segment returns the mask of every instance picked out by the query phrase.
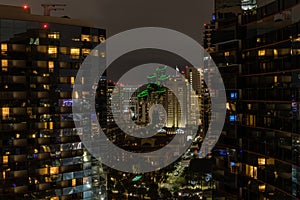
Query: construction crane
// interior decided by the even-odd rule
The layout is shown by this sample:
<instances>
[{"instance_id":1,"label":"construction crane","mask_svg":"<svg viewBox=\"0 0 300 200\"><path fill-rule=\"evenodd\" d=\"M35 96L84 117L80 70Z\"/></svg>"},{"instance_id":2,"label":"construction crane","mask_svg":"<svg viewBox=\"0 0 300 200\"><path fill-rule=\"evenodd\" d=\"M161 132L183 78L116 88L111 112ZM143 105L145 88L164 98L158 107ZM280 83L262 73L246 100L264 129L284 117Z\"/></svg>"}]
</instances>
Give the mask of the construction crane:
<instances>
[{"instance_id":1,"label":"construction crane","mask_svg":"<svg viewBox=\"0 0 300 200\"><path fill-rule=\"evenodd\" d=\"M67 5L65 4L41 4L41 5L44 9L44 16L50 16L51 11L54 11L63 10L65 9L60 7L64 7Z\"/></svg>"}]
</instances>

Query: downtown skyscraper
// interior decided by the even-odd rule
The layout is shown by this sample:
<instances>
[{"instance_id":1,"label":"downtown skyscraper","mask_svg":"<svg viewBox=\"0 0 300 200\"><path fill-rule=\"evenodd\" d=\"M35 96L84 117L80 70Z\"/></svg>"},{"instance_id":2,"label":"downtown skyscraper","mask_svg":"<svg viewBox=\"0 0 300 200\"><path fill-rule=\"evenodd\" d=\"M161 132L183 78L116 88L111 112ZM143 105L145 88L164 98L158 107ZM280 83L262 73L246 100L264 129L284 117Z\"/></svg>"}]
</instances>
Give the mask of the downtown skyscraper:
<instances>
[{"instance_id":1,"label":"downtown skyscraper","mask_svg":"<svg viewBox=\"0 0 300 200\"><path fill-rule=\"evenodd\" d=\"M105 174L102 170L100 163L89 154L80 140L81 128L75 128L73 120L78 116L72 115L72 86L75 80L76 74L83 60L97 44L105 42L105 30L96 28L88 23L63 17L38 16L30 14L29 7L0 6L0 36L1 50L0 61L1 67L0 80L1 84L0 93L0 118L1 122L0 129L0 148L1 154L0 165L0 199L49 199L53 200L64 199L105 199ZM102 89L106 90L105 81ZM105 56L105 52L98 52L102 55Z\"/></svg>"},{"instance_id":2,"label":"downtown skyscraper","mask_svg":"<svg viewBox=\"0 0 300 200\"><path fill-rule=\"evenodd\" d=\"M216 198L237 199L298 199L300 194L299 185L299 68L299 22L300 16L298 11L300 7L299 2L295 0L291 1L275 0L265 1L261 0L253 1L227 1L215 0L215 11L211 23L212 31L207 31L206 37L210 42L206 45L218 66L223 78L227 93L227 119L219 142L214 152L216 159L214 174L217 184Z\"/></svg>"}]
</instances>

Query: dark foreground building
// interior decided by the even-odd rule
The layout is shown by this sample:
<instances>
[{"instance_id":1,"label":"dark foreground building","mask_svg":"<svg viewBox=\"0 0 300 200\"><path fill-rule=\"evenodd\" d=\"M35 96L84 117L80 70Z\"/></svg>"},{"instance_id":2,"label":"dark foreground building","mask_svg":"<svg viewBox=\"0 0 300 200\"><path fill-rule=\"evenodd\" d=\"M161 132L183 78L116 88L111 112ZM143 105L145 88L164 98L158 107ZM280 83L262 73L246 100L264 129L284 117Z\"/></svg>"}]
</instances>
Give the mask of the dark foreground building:
<instances>
[{"instance_id":1,"label":"dark foreground building","mask_svg":"<svg viewBox=\"0 0 300 200\"><path fill-rule=\"evenodd\" d=\"M100 165L87 151L81 143L79 136L82 130L74 127L73 118L77 118L72 113L72 86L81 63L93 47L100 43L105 41L105 30L95 28L90 24L72 19L31 15L28 9L9 6L0 6L0 40L1 46L0 67L0 150L1 154L0 165L0 199L49 199L53 200L64 199L105 199L105 175ZM100 52L104 57L104 52Z\"/></svg>"},{"instance_id":2,"label":"dark foreground building","mask_svg":"<svg viewBox=\"0 0 300 200\"><path fill-rule=\"evenodd\" d=\"M300 142L299 133L299 94L300 78L299 62L300 2L296 0L244 1L227 1L215 0L216 12L213 22L215 26L212 36L212 54L223 75L225 84L227 89L228 101L227 105L228 115L222 136L216 149L217 159L215 167L214 178L218 181L216 194L219 198L228 199L280 199L291 200L300 198L299 172L299 148ZM232 78L228 79L228 73Z\"/></svg>"}]
</instances>

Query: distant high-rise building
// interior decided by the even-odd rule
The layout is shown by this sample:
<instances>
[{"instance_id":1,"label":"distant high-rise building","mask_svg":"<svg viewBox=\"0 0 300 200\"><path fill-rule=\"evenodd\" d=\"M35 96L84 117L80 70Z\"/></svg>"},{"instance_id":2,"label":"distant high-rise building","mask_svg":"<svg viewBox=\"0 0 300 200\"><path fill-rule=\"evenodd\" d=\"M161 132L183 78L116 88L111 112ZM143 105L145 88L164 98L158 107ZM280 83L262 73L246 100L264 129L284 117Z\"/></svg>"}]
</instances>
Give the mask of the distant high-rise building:
<instances>
[{"instance_id":1,"label":"distant high-rise building","mask_svg":"<svg viewBox=\"0 0 300 200\"><path fill-rule=\"evenodd\" d=\"M72 114L72 89L78 69L86 56L90 53L92 48L105 41L105 30L96 28L92 25L81 21L65 18L31 15L26 8L7 6L0 6L0 41L1 45L0 100L0 148L1 154L0 165L0 199L49 199L53 200L64 199L105 199L105 175L98 161L91 156L82 143L79 137L83 129L75 128L73 120L80 120L76 114Z\"/></svg>"}]
</instances>

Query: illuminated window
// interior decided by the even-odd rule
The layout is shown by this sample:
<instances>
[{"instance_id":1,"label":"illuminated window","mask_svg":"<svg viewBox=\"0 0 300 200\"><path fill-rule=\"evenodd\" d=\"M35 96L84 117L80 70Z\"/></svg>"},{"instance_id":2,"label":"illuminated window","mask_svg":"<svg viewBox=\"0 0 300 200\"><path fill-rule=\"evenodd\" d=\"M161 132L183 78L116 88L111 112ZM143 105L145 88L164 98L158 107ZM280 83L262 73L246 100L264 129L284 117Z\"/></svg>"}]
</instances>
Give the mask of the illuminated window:
<instances>
[{"instance_id":1,"label":"illuminated window","mask_svg":"<svg viewBox=\"0 0 300 200\"><path fill-rule=\"evenodd\" d=\"M2 175L3 179L6 179L6 172L4 171L3 170Z\"/></svg>"},{"instance_id":2,"label":"illuminated window","mask_svg":"<svg viewBox=\"0 0 300 200\"><path fill-rule=\"evenodd\" d=\"M274 76L274 83L277 83L278 81L278 77L276 76Z\"/></svg>"},{"instance_id":3,"label":"illuminated window","mask_svg":"<svg viewBox=\"0 0 300 200\"><path fill-rule=\"evenodd\" d=\"M257 43L260 43L261 42L261 38L257 38Z\"/></svg>"},{"instance_id":4,"label":"illuminated window","mask_svg":"<svg viewBox=\"0 0 300 200\"><path fill-rule=\"evenodd\" d=\"M73 85L75 82L75 77L71 77L70 79L70 83Z\"/></svg>"},{"instance_id":5,"label":"illuminated window","mask_svg":"<svg viewBox=\"0 0 300 200\"><path fill-rule=\"evenodd\" d=\"M258 52L258 56L265 56L266 55L266 51L264 50L259 50Z\"/></svg>"},{"instance_id":6,"label":"illuminated window","mask_svg":"<svg viewBox=\"0 0 300 200\"><path fill-rule=\"evenodd\" d=\"M261 184L263 185L259 185L259 191L261 192L265 192L266 186L265 184Z\"/></svg>"},{"instance_id":7,"label":"illuminated window","mask_svg":"<svg viewBox=\"0 0 300 200\"><path fill-rule=\"evenodd\" d=\"M3 164L7 164L8 162L8 156L3 156Z\"/></svg>"},{"instance_id":8,"label":"illuminated window","mask_svg":"<svg viewBox=\"0 0 300 200\"><path fill-rule=\"evenodd\" d=\"M2 61L1 59L1 63L2 67L7 67L8 65L8 60L7 59L3 59Z\"/></svg>"},{"instance_id":9,"label":"illuminated window","mask_svg":"<svg viewBox=\"0 0 300 200\"><path fill-rule=\"evenodd\" d=\"M4 52L8 50L7 44L1 44L1 51Z\"/></svg>"},{"instance_id":10,"label":"illuminated window","mask_svg":"<svg viewBox=\"0 0 300 200\"><path fill-rule=\"evenodd\" d=\"M53 122L49 122L49 129L52 130L53 128Z\"/></svg>"},{"instance_id":11,"label":"illuminated window","mask_svg":"<svg viewBox=\"0 0 300 200\"><path fill-rule=\"evenodd\" d=\"M264 158L258 158L258 165L265 165L266 163L266 159Z\"/></svg>"},{"instance_id":12,"label":"illuminated window","mask_svg":"<svg viewBox=\"0 0 300 200\"><path fill-rule=\"evenodd\" d=\"M224 52L224 56L226 57L230 56L230 52Z\"/></svg>"},{"instance_id":13,"label":"illuminated window","mask_svg":"<svg viewBox=\"0 0 300 200\"><path fill-rule=\"evenodd\" d=\"M54 69L54 62L53 61L49 61L48 64L48 68L50 69Z\"/></svg>"},{"instance_id":14,"label":"illuminated window","mask_svg":"<svg viewBox=\"0 0 300 200\"><path fill-rule=\"evenodd\" d=\"M50 167L50 175L54 175L59 173L59 167Z\"/></svg>"},{"instance_id":15,"label":"illuminated window","mask_svg":"<svg viewBox=\"0 0 300 200\"><path fill-rule=\"evenodd\" d=\"M75 187L76 185L76 179L72 179L72 186Z\"/></svg>"},{"instance_id":16,"label":"illuminated window","mask_svg":"<svg viewBox=\"0 0 300 200\"><path fill-rule=\"evenodd\" d=\"M49 46L48 49L48 54L50 55L57 54L57 47L55 46Z\"/></svg>"},{"instance_id":17,"label":"illuminated window","mask_svg":"<svg viewBox=\"0 0 300 200\"><path fill-rule=\"evenodd\" d=\"M17 139L20 138L20 134L16 134L16 137Z\"/></svg>"},{"instance_id":18,"label":"illuminated window","mask_svg":"<svg viewBox=\"0 0 300 200\"><path fill-rule=\"evenodd\" d=\"M78 48L71 48L70 52L72 60L73 59L78 59L80 54L80 49Z\"/></svg>"},{"instance_id":19,"label":"illuminated window","mask_svg":"<svg viewBox=\"0 0 300 200\"><path fill-rule=\"evenodd\" d=\"M3 107L2 110L2 118L3 120L8 118L10 113L9 108L10 107Z\"/></svg>"},{"instance_id":20,"label":"illuminated window","mask_svg":"<svg viewBox=\"0 0 300 200\"><path fill-rule=\"evenodd\" d=\"M246 175L252 178L257 179L257 167L252 166L248 165L246 165Z\"/></svg>"},{"instance_id":21,"label":"illuminated window","mask_svg":"<svg viewBox=\"0 0 300 200\"><path fill-rule=\"evenodd\" d=\"M276 59L278 56L278 50L276 49L273 50L274 56Z\"/></svg>"},{"instance_id":22,"label":"illuminated window","mask_svg":"<svg viewBox=\"0 0 300 200\"><path fill-rule=\"evenodd\" d=\"M50 90L50 85L48 85L44 84L43 87L45 90Z\"/></svg>"},{"instance_id":23,"label":"illuminated window","mask_svg":"<svg viewBox=\"0 0 300 200\"><path fill-rule=\"evenodd\" d=\"M59 32L53 32L55 33L50 33L48 34L48 38L55 39L59 39L60 37L60 36Z\"/></svg>"},{"instance_id":24,"label":"illuminated window","mask_svg":"<svg viewBox=\"0 0 300 200\"><path fill-rule=\"evenodd\" d=\"M89 35L82 34L81 37L81 41L85 41L90 42L91 40L91 36Z\"/></svg>"}]
</instances>

